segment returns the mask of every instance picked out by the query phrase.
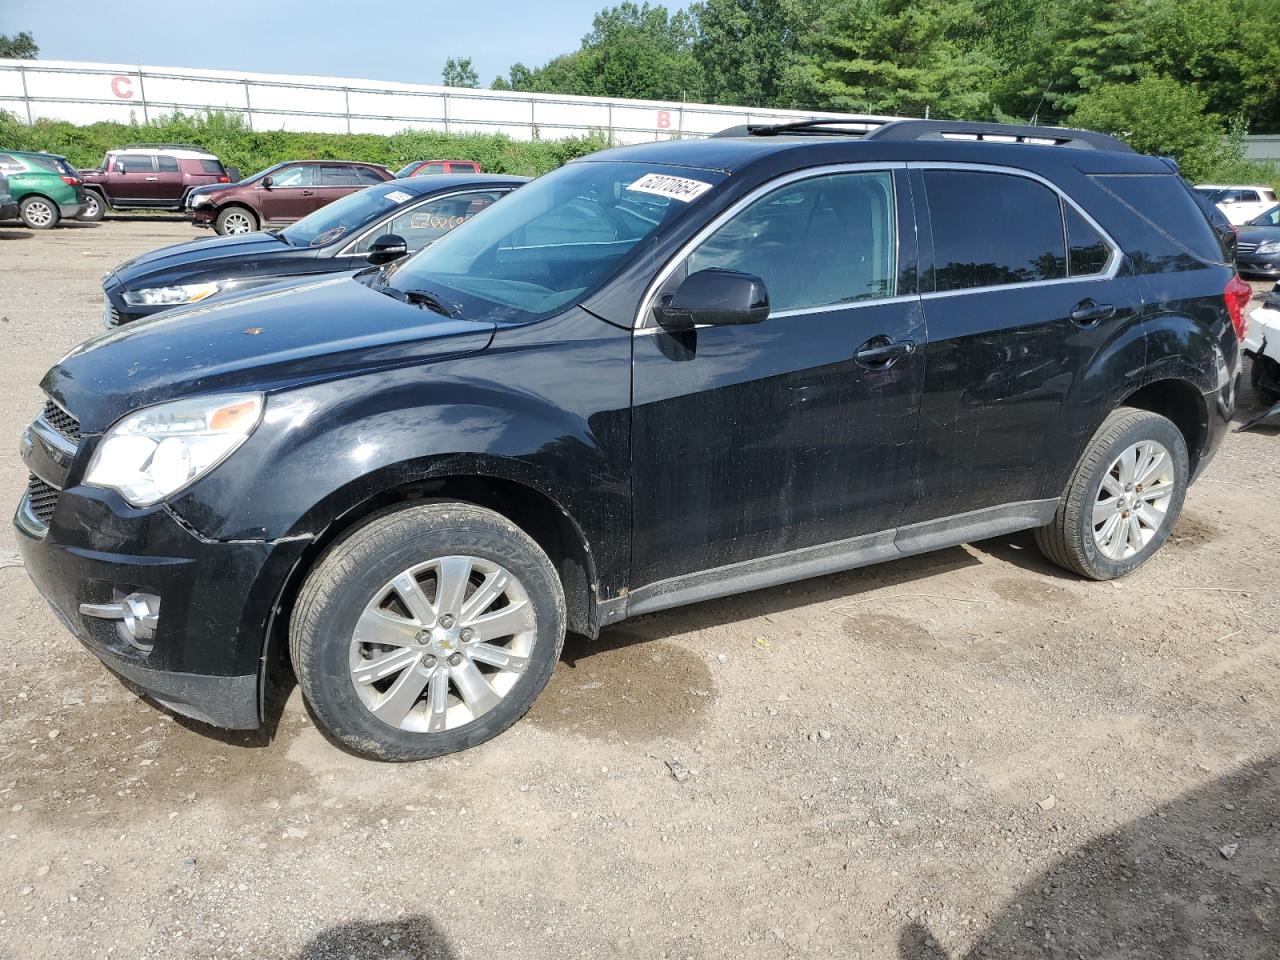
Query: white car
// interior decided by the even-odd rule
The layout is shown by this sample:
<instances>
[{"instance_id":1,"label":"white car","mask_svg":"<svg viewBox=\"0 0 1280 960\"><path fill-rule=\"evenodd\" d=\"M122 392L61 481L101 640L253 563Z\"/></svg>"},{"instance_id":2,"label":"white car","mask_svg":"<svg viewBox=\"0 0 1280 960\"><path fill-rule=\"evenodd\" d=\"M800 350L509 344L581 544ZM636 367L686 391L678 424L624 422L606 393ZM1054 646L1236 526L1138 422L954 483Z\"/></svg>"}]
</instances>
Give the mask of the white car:
<instances>
[{"instance_id":1,"label":"white car","mask_svg":"<svg viewBox=\"0 0 1280 960\"><path fill-rule=\"evenodd\" d=\"M1253 361L1252 381L1256 397L1263 406L1271 406L1280 403L1280 290L1272 292L1268 300L1253 310L1248 319L1246 335L1243 344L1244 351Z\"/></svg>"},{"instance_id":2,"label":"white car","mask_svg":"<svg viewBox=\"0 0 1280 960\"><path fill-rule=\"evenodd\" d=\"M1194 187L1197 191L1205 194L1227 217L1232 225L1243 225L1277 204L1277 198L1273 188L1259 185L1241 185L1201 184Z\"/></svg>"}]
</instances>

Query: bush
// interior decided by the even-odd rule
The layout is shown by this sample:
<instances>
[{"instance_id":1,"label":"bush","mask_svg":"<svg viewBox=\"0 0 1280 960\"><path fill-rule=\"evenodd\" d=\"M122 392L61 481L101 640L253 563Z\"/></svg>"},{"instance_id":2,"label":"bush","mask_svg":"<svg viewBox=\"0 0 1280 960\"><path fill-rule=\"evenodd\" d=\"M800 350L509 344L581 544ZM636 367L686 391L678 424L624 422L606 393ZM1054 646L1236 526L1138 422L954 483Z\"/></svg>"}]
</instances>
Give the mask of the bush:
<instances>
[{"instance_id":1,"label":"bush","mask_svg":"<svg viewBox=\"0 0 1280 960\"><path fill-rule=\"evenodd\" d=\"M236 166L246 176L280 161L307 159L347 159L385 164L394 170L413 160L434 159L477 160L486 172L534 176L609 145L602 134L564 140L520 142L500 134L446 134L433 131L407 130L391 135L365 134L333 134L271 130L251 131L243 115L211 111L188 115L175 113L146 123L102 122L80 127L68 122L41 119L28 126L0 110L0 148L45 151L66 156L76 167L87 168L99 165L107 151L131 142L193 143L212 151L228 166Z\"/></svg>"}]
</instances>

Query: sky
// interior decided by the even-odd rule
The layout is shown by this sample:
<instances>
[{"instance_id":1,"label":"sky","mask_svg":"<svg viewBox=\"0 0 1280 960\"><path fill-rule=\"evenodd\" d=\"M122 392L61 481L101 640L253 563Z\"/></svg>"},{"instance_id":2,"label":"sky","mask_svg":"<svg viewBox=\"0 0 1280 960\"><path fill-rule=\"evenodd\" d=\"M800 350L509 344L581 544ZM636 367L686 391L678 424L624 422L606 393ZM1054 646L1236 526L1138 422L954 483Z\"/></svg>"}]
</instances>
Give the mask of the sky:
<instances>
[{"instance_id":1,"label":"sky","mask_svg":"<svg viewBox=\"0 0 1280 960\"><path fill-rule=\"evenodd\" d=\"M337 0L169 0L165 3L87 0L0 0L0 33L11 35L24 30L34 34L42 59L73 60L319 75L437 84L447 57L471 57L484 87L516 61L537 67L555 55L576 49L589 30L594 12L619 0L460 0L386 3Z\"/></svg>"}]
</instances>

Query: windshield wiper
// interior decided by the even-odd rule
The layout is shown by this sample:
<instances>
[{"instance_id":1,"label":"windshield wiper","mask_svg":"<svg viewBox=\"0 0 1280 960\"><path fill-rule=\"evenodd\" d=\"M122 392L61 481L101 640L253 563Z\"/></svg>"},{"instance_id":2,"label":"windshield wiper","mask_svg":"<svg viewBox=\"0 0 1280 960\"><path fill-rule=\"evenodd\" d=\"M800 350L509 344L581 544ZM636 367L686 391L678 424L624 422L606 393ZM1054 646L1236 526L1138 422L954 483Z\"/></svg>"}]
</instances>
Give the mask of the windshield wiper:
<instances>
[{"instance_id":1,"label":"windshield wiper","mask_svg":"<svg viewBox=\"0 0 1280 960\"><path fill-rule=\"evenodd\" d=\"M424 307L451 318L456 317L460 311L457 306L450 304L438 295L430 291L417 289L404 291L389 287L384 287L382 291L407 303Z\"/></svg>"}]
</instances>

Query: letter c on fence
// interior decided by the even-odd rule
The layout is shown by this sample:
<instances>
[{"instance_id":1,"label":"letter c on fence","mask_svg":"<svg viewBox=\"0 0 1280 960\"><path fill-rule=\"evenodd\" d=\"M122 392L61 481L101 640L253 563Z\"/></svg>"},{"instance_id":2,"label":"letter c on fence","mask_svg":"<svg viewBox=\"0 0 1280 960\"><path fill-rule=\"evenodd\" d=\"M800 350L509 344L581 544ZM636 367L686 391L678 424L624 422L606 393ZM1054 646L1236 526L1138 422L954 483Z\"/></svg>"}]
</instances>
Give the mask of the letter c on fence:
<instances>
[{"instance_id":1,"label":"letter c on fence","mask_svg":"<svg viewBox=\"0 0 1280 960\"><path fill-rule=\"evenodd\" d=\"M111 88L115 96L121 99L129 99L133 97L134 93L131 88L131 78L122 75L113 77L110 82Z\"/></svg>"},{"instance_id":2,"label":"letter c on fence","mask_svg":"<svg viewBox=\"0 0 1280 960\"><path fill-rule=\"evenodd\" d=\"M662 129L667 129L671 127L671 116L669 111L662 110L657 112L657 128Z\"/></svg>"}]
</instances>

